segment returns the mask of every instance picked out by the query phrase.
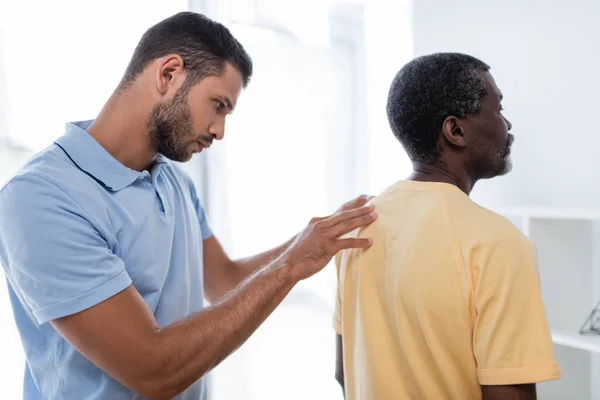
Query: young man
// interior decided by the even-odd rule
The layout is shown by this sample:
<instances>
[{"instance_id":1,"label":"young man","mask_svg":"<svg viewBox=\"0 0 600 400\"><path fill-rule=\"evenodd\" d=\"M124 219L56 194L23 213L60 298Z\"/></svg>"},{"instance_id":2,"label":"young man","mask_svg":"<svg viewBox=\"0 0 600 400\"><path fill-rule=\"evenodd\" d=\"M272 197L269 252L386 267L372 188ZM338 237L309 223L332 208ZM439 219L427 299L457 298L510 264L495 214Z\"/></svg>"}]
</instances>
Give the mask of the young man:
<instances>
[{"instance_id":1,"label":"young man","mask_svg":"<svg viewBox=\"0 0 600 400\"><path fill-rule=\"evenodd\" d=\"M349 400L419 400L536 399L535 383L560 378L542 300L535 248L529 240L507 220L470 201L469 194L477 180L502 175L510 171L511 124L502 114L502 96L486 64L470 56L444 53L417 58L402 68L394 79L389 94L387 112L393 133L402 144L413 162L413 172L409 179L395 183L372 201L379 216L376 222L351 236L374 240L371 249L342 251L336 258L339 275L338 300L334 322L338 335L337 376Z\"/></svg>"},{"instance_id":2,"label":"young man","mask_svg":"<svg viewBox=\"0 0 600 400\"><path fill-rule=\"evenodd\" d=\"M244 260L232 261L212 234L191 180L170 160L185 161L223 137L226 116L234 109L239 95L250 79L253 64L241 45L225 27L200 15L187 12L168 18L149 29L138 44L122 82L94 121L67 124L65 135L31 160L0 192L0 263L4 264L15 317L27 357L24 390L25 399L130 399L134 398L195 400L206 399L205 375L245 341L297 283L322 269L339 249L370 246L368 239L338 239L343 235L376 219L363 197L349 203L333 216L313 219L304 230L281 247ZM203 309L204 294L214 305Z\"/></svg>"}]
</instances>

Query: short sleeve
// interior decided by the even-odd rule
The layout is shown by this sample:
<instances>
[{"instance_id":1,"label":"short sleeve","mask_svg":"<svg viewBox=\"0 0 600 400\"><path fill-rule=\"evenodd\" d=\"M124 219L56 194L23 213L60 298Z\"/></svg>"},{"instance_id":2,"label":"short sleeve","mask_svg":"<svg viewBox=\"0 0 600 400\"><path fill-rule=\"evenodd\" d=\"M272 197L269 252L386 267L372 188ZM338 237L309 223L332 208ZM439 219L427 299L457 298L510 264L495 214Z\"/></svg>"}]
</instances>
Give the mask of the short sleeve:
<instances>
[{"instance_id":1,"label":"short sleeve","mask_svg":"<svg viewBox=\"0 0 600 400\"><path fill-rule=\"evenodd\" d=\"M127 288L132 283L122 260L110 250L107 243L83 210L70 196L54 184L39 176L29 173L16 178L0 192L0 260L5 268L10 285L24 306L40 325L52 320L83 311L111 297Z\"/></svg>"},{"instance_id":2,"label":"short sleeve","mask_svg":"<svg viewBox=\"0 0 600 400\"><path fill-rule=\"evenodd\" d=\"M542 299L541 293L536 251L532 243L524 237L507 238L498 243L479 250L480 254L476 257L478 274L473 298L476 315L473 336L473 349L477 364L478 379L481 385L508 385L532 383L560 379L561 373L555 358L551 336Z\"/></svg>"},{"instance_id":3,"label":"short sleeve","mask_svg":"<svg viewBox=\"0 0 600 400\"><path fill-rule=\"evenodd\" d=\"M206 240L213 236L212 228L211 229L205 212L203 208L197 195L196 188L191 179L188 179L189 184L192 198L196 213L197 214L201 230L202 238L204 240Z\"/></svg>"}]
</instances>

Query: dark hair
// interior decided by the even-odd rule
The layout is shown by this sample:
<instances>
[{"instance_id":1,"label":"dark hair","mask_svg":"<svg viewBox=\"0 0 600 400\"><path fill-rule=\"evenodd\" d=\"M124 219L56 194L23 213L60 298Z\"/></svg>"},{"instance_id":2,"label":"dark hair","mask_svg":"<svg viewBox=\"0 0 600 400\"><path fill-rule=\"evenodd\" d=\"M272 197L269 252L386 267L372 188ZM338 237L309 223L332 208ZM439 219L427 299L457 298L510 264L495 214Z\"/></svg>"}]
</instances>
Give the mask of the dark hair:
<instances>
[{"instance_id":1,"label":"dark hair","mask_svg":"<svg viewBox=\"0 0 600 400\"><path fill-rule=\"evenodd\" d=\"M153 60L169 54L177 54L182 57L187 74L184 87L189 89L203 78L221 75L225 69L226 62L231 63L242 75L244 88L248 83L252 74L252 63L251 59L242 46L225 26L201 14L190 12L181 12L165 19L148 29L141 38L134 52L120 85L121 89L128 86Z\"/></svg>"},{"instance_id":2,"label":"dark hair","mask_svg":"<svg viewBox=\"0 0 600 400\"><path fill-rule=\"evenodd\" d=\"M471 56L457 53L437 53L417 58L407 64L398 72L393 81L388 96L387 113L390 126L395 136L402 144L412 160L435 164L439 164L442 156L438 141L443 122L449 116L460 118L479 112L482 100L486 94L485 84L481 72L489 70L489 65Z\"/></svg>"}]
</instances>

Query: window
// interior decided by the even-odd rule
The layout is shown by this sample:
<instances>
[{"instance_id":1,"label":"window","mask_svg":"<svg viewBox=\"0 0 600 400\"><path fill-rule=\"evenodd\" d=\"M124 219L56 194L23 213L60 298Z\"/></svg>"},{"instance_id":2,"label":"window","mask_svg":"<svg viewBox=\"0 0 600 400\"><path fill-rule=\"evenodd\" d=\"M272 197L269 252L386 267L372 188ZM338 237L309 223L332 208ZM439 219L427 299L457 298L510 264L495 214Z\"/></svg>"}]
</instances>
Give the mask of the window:
<instances>
[{"instance_id":1,"label":"window","mask_svg":"<svg viewBox=\"0 0 600 400\"><path fill-rule=\"evenodd\" d=\"M406 175L403 151L390 135L385 116L385 97L393 74L411 54L410 9L406 0L381 0L366 2L359 0L235 0L227 1L205 0L109 0L98 2L32 0L5 2L0 10L0 103L0 132L28 150L22 153L11 146L12 166L15 170L30 151L40 150L62 134L65 121L94 118L120 79L139 37L152 23L189 7L215 18L230 7L227 24L255 61L255 75L228 124L225 140L185 165L201 192L216 233L233 258L253 254L281 243L304 227L311 217L329 214L346 201L361 193L377 193L385 185ZM332 319L336 283L334 266L329 266L322 272L299 285L247 343L213 372L214 399L341 399L341 391L333 378L335 353ZM0 373L4 377L3 398L21 398L24 359L4 285L0 285ZM0 162L8 163L5 153L0 153Z\"/></svg>"},{"instance_id":2,"label":"window","mask_svg":"<svg viewBox=\"0 0 600 400\"><path fill-rule=\"evenodd\" d=\"M56 1L32 0L27 2L15 1L0 2L0 187L34 151L41 150L62 134L65 122L94 118L119 82L134 48L142 33L152 24L172 14L188 8L187 0L168 1L158 0L115 0L93 1L62 0ZM2 273L0 285L0 373L2 385L0 397L10 399L22 398L23 377L25 366L23 351L13 318L4 277Z\"/></svg>"},{"instance_id":3,"label":"window","mask_svg":"<svg viewBox=\"0 0 600 400\"><path fill-rule=\"evenodd\" d=\"M357 53L360 46L349 31L334 33L329 44L308 44L282 30L233 23L228 26L249 52L255 64L255 74L247 90L241 95L236 111L229 119L225 140L211 149L212 162L209 161L209 210L216 233L233 257L247 256L278 245L304 227L310 218L331 213L344 202L358 194L354 173L361 135L359 135L361 120L356 94L360 81ZM245 345L214 371L213 378L213 393L215 399L274 399L341 398L341 391L334 379L335 345L332 324L336 279L334 266L329 267L309 280L300 283Z\"/></svg>"}]
</instances>

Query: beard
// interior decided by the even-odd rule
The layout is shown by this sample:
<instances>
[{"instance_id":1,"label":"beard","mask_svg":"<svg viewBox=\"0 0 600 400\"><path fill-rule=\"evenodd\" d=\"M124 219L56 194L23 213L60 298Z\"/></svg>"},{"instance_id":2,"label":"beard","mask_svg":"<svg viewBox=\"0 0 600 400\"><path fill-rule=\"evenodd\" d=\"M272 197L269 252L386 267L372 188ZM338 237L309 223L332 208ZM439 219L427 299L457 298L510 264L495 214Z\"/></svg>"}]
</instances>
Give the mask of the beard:
<instances>
[{"instance_id":1,"label":"beard","mask_svg":"<svg viewBox=\"0 0 600 400\"><path fill-rule=\"evenodd\" d=\"M167 103L160 103L155 105L151 112L148 124L148 131L150 142L157 150L161 154L171 160L179 162L187 161L192 157L192 152L188 150L188 146L195 141L195 135L193 131L191 114L186 99L186 94L180 89L176 94L171 102Z\"/></svg>"},{"instance_id":2,"label":"beard","mask_svg":"<svg viewBox=\"0 0 600 400\"><path fill-rule=\"evenodd\" d=\"M506 145L500 150L493 150L489 147L483 148L479 154L468 163L468 169L476 179L489 179L495 177L504 175L508 173L512 170L512 161L510 157L510 149L515 137L511 134L508 134Z\"/></svg>"},{"instance_id":3,"label":"beard","mask_svg":"<svg viewBox=\"0 0 600 400\"><path fill-rule=\"evenodd\" d=\"M505 149L501 152L500 156L499 169L498 167L499 172L495 176L500 176L509 173L512 169L512 162L510 154L511 147L514 140L514 136L512 134L508 134L507 143Z\"/></svg>"}]
</instances>

